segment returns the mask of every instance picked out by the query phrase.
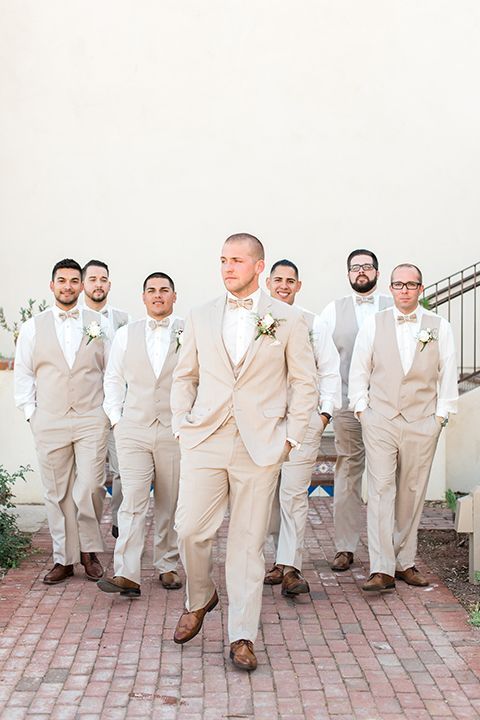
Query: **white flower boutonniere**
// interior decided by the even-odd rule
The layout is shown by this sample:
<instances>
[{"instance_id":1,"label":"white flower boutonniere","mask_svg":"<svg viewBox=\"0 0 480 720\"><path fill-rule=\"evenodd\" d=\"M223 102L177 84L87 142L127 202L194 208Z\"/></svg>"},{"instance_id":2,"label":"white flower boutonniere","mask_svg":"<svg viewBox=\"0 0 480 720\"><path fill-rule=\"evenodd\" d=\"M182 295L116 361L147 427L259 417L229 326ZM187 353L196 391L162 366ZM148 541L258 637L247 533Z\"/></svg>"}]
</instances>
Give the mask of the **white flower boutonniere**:
<instances>
[{"instance_id":1,"label":"white flower boutonniere","mask_svg":"<svg viewBox=\"0 0 480 720\"><path fill-rule=\"evenodd\" d=\"M178 352L180 348L183 344L183 328L179 328L174 331L174 336L176 341L176 345L175 352Z\"/></svg>"},{"instance_id":2,"label":"white flower boutonniere","mask_svg":"<svg viewBox=\"0 0 480 720\"><path fill-rule=\"evenodd\" d=\"M420 352L422 352L428 343L438 340L438 334L436 329L424 328L417 334L417 339L422 345Z\"/></svg>"},{"instance_id":3,"label":"white flower boutonniere","mask_svg":"<svg viewBox=\"0 0 480 720\"><path fill-rule=\"evenodd\" d=\"M97 321L93 321L83 328L84 334L87 338L87 346L92 340L99 339L104 339L106 336L103 330L100 325Z\"/></svg>"},{"instance_id":4,"label":"white flower boutonniere","mask_svg":"<svg viewBox=\"0 0 480 720\"><path fill-rule=\"evenodd\" d=\"M270 313L266 313L262 318L260 315L255 314L255 323L257 334L256 332L255 341L263 335L269 336L274 339L276 338L276 331L280 324L284 319L278 319L273 317Z\"/></svg>"}]
</instances>

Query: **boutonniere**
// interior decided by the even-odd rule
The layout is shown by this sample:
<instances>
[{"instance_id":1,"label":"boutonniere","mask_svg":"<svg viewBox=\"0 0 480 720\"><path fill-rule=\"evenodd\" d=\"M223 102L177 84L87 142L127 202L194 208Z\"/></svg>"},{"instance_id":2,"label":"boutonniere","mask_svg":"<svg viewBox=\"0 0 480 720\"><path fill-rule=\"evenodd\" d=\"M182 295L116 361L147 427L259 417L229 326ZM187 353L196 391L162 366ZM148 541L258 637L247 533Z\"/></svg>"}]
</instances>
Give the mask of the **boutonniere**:
<instances>
[{"instance_id":1,"label":"boutonniere","mask_svg":"<svg viewBox=\"0 0 480 720\"><path fill-rule=\"evenodd\" d=\"M176 344L175 353L177 353L182 345L183 345L183 328L178 328L174 330L174 337L176 341Z\"/></svg>"},{"instance_id":2,"label":"boutonniere","mask_svg":"<svg viewBox=\"0 0 480 720\"><path fill-rule=\"evenodd\" d=\"M422 345L420 352L422 352L428 343L438 340L438 333L436 329L424 328L417 334L416 338Z\"/></svg>"},{"instance_id":3,"label":"boutonniere","mask_svg":"<svg viewBox=\"0 0 480 720\"><path fill-rule=\"evenodd\" d=\"M103 330L100 325L97 321L93 321L83 328L84 335L88 338L86 343L87 345L92 341L96 339L104 339L106 336Z\"/></svg>"},{"instance_id":4,"label":"boutonniere","mask_svg":"<svg viewBox=\"0 0 480 720\"><path fill-rule=\"evenodd\" d=\"M276 331L280 324L284 319L278 319L273 317L270 313L266 313L262 318L259 314L255 314L255 324L257 333L255 337L255 341L263 335L273 338L275 341L276 335Z\"/></svg>"}]
</instances>

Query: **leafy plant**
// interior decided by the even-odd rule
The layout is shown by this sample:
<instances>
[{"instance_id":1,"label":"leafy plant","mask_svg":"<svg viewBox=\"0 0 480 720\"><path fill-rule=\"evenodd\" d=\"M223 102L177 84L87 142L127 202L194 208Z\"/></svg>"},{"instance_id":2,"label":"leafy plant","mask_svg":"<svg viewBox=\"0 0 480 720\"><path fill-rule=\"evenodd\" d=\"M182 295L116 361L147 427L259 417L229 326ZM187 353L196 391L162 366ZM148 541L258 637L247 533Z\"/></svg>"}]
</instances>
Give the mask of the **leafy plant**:
<instances>
[{"instance_id":1,"label":"leafy plant","mask_svg":"<svg viewBox=\"0 0 480 720\"><path fill-rule=\"evenodd\" d=\"M10 326L6 319L3 307L0 307L0 327L13 334L14 344L16 345L21 326L28 319L38 312L41 312L46 309L48 303L44 300L40 301L36 310L35 309L36 300L30 298L27 302L27 307L20 307L19 313L20 315L20 321L14 321Z\"/></svg>"},{"instance_id":2,"label":"leafy plant","mask_svg":"<svg viewBox=\"0 0 480 720\"><path fill-rule=\"evenodd\" d=\"M448 488L445 493L445 500L448 507L454 514L456 510L457 500L457 498L456 493L450 488Z\"/></svg>"},{"instance_id":3,"label":"leafy plant","mask_svg":"<svg viewBox=\"0 0 480 720\"><path fill-rule=\"evenodd\" d=\"M9 474L4 467L0 464L0 568L10 568L17 567L27 552L30 545L30 536L20 531L17 525L16 516L9 511L15 507L13 500L14 496L12 488L17 479L21 479L26 481L25 474L33 469L29 466L21 466L15 473Z\"/></svg>"},{"instance_id":4,"label":"leafy plant","mask_svg":"<svg viewBox=\"0 0 480 720\"><path fill-rule=\"evenodd\" d=\"M429 300L425 297L419 299L419 305L428 310L430 309L430 304Z\"/></svg>"},{"instance_id":5,"label":"leafy plant","mask_svg":"<svg viewBox=\"0 0 480 720\"><path fill-rule=\"evenodd\" d=\"M476 627L480 627L480 603L476 603L472 608L470 611L469 616L469 623L474 626Z\"/></svg>"}]
</instances>

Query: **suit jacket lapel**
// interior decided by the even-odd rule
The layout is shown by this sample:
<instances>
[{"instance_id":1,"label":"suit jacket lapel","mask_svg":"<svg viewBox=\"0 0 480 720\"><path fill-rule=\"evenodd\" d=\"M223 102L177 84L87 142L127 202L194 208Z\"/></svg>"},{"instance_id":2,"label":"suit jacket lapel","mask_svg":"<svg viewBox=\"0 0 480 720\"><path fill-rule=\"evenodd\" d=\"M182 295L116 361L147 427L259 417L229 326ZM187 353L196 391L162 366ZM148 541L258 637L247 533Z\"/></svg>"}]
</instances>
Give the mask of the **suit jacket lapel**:
<instances>
[{"instance_id":1,"label":"suit jacket lapel","mask_svg":"<svg viewBox=\"0 0 480 720\"><path fill-rule=\"evenodd\" d=\"M272 342L272 338L261 336L255 340L257 333L255 328L252 340L246 354L245 359L237 379L238 381L240 379L254 358L263 342L268 341ZM257 313L261 318L268 312L272 305L270 296L262 291L258 306Z\"/></svg>"},{"instance_id":2,"label":"suit jacket lapel","mask_svg":"<svg viewBox=\"0 0 480 720\"><path fill-rule=\"evenodd\" d=\"M214 301L213 308L210 318L210 321L214 345L217 349L221 358L231 373L233 374L233 369L223 341L223 317L225 309L225 296L221 296L216 300Z\"/></svg>"}]
</instances>

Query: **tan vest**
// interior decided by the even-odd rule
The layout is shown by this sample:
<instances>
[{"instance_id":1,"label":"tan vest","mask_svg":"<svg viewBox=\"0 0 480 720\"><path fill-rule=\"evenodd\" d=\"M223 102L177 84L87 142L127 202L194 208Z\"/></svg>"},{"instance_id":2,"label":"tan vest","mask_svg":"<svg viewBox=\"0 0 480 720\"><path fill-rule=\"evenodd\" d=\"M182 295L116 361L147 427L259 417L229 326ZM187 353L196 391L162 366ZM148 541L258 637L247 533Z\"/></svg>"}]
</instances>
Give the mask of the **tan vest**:
<instances>
[{"instance_id":1,"label":"tan vest","mask_svg":"<svg viewBox=\"0 0 480 720\"><path fill-rule=\"evenodd\" d=\"M388 419L392 419L400 414L410 423L429 416L435 413L437 397L437 385L439 377L439 355L438 340L430 342L421 351L422 345L418 341L412 365L407 374L404 374L397 342L395 324L396 320L393 311L376 314L375 320L376 324L372 358L372 372L370 377L369 402L371 408ZM423 314L421 329L429 328L438 331L440 324L440 317Z\"/></svg>"},{"instance_id":2,"label":"tan vest","mask_svg":"<svg viewBox=\"0 0 480 720\"><path fill-rule=\"evenodd\" d=\"M333 334L333 340L340 357L340 372L342 383L342 409L346 409L349 405L348 394L348 381L353 350L357 334L359 329L356 317L354 302L351 296L346 296L335 301L336 322ZM380 294L379 301L379 309L380 311L392 306L393 299Z\"/></svg>"},{"instance_id":3,"label":"tan vest","mask_svg":"<svg viewBox=\"0 0 480 720\"><path fill-rule=\"evenodd\" d=\"M145 336L145 325L148 320L144 319L129 324L126 351L124 357L124 372L127 385L127 391L122 415L135 423L147 427L157 420L164 426L171 426L170 394L172 382L172 375L178 359L178 352L176 336L176 331L183 328L183 320L176 319L169 329L170 334L170 343L161 372L157 379L153 370L148 354Z\"/></svg>"},{"instance_id":4,"label":"tan vest","mask_svg":"<svg viewBox=\"0 0 480 720\"><path fill-rule=\"evenodd\" d=\"M73 367L69 368L58 340L55 329L54 312L48 311L35 316L35 340L33 352L33 368L36 385L36 406L56 416L64 416L71 409L80 414L88 412L101 406L103 401L104 344L101 338L94 339L87 344L87 336L83 337L76 355ZM94 321L99 321L97 312L81 309L83 327Z\"/></svg>"}]
</instances>

